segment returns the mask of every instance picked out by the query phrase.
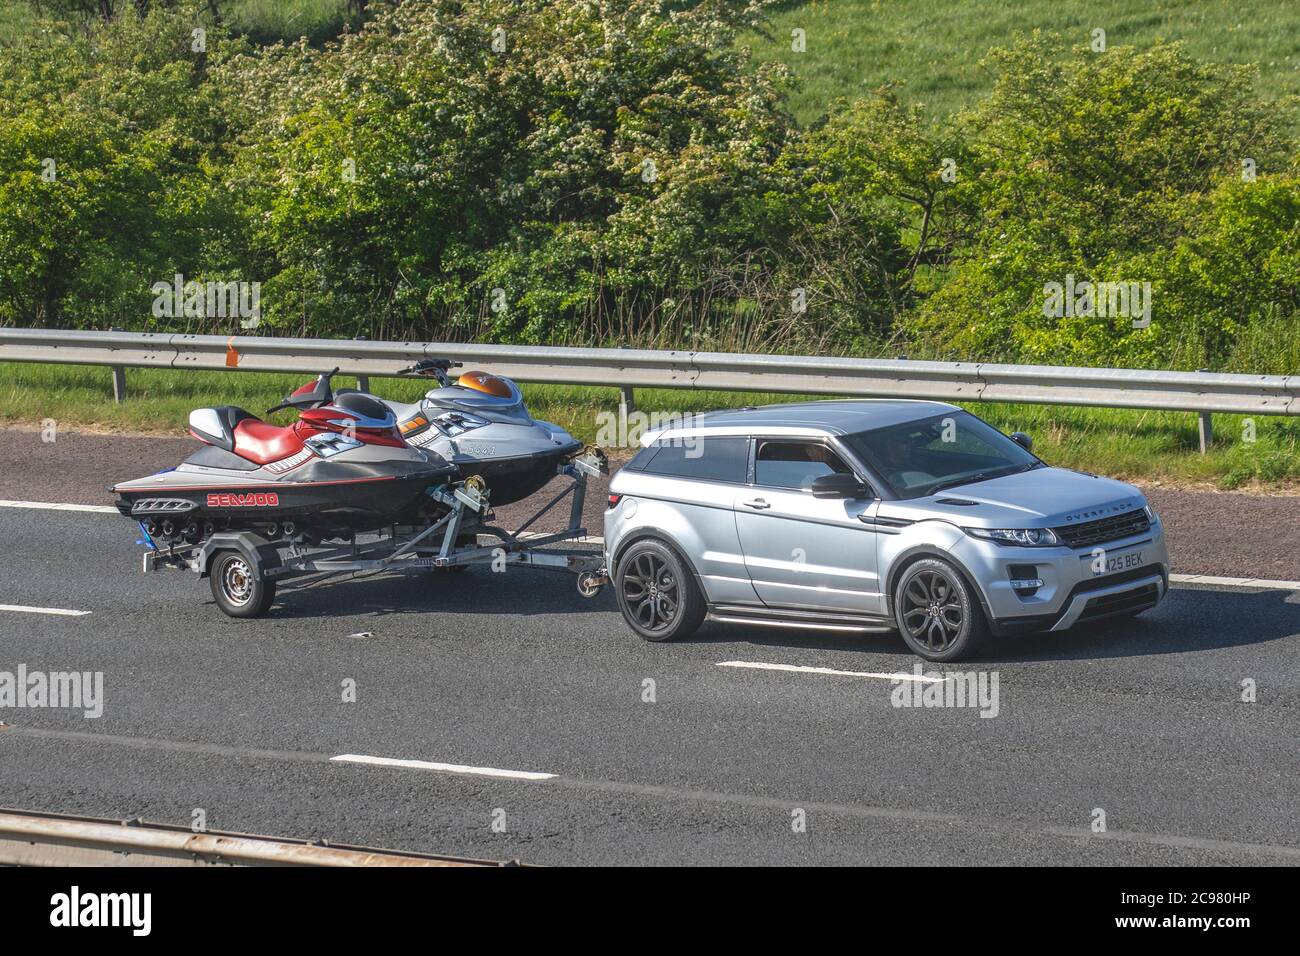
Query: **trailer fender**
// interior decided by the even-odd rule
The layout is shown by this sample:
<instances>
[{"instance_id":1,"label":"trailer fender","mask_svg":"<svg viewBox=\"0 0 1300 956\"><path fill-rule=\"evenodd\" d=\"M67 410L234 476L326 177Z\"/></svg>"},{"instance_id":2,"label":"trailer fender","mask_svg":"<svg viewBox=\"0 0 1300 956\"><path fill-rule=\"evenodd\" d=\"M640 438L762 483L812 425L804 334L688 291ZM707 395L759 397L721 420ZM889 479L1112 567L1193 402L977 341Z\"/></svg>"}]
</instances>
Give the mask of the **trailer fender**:
<instances>
[{"instance_id":1,"label":"trailer fender","mask_svg":"<svg viewBox=\"0 0 1300 956\"><path fill-rule=\"evenodd\" d=\"M214 534L203 543L198 562L200 577L208 577L212 560L217 553L224 550L234 550L240 552L263 579L273 576L273 571L283 565L277 546L258 534L246 532L221 532Z\"/></svg>"}]
</instances>

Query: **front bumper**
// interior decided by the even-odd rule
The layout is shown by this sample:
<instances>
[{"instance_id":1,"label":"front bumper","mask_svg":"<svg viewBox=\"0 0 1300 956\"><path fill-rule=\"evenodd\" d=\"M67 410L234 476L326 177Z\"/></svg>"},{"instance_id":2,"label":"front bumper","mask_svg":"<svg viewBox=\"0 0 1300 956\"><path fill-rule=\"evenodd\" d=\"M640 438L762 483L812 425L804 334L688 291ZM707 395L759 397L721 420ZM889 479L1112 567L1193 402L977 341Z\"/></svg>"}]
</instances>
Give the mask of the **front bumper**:
<instances>
[{"instance_id":1,"label":"front bumper","mask_svg":"<svg viewBox=\"0 0 1300 956\"><path fill-rule=\"evenodd\" d=\"M1077 624L1155 607L1168 591L1169 559L1160 524L1137 536L1104 544L1105 558L1116 558L1123 564L1140 554L1142 563L1109 573L1093 575L1096 558L1092 549L1008 547L967 536L953 551L975 580L991 629L996 635L1065 630ZM1026 566L1033 565L1033 579L1043 582L1038 588L1017 590L1012 583L1024 583Z\"/></svg>"},{"instance_id":2,"label":"front bumper","mask_svg":"<svg viewBox=\"0 0 1300 956\"><path fill-rule=\"evenodd\" d=\"M1163 567L1153 574L1148 574L1129 580L1086 589L1078 589L1071 596L1060 616L1051 627L1050 631L1063 631L1082 621L1090 621L1122 614L1132 613L1155 606L1162 600L1168 588L1167 572Z\"/></svg>"}]
</instances>

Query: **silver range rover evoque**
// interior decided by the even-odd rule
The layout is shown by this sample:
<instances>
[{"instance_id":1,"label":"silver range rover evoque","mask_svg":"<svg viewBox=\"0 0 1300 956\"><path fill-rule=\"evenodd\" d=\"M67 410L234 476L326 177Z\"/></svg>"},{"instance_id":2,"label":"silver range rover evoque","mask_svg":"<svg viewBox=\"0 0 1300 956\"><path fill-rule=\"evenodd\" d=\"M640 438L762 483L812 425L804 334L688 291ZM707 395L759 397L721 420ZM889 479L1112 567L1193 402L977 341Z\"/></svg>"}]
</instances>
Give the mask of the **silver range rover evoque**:
<instances>
[{"instance_id":1,"label":"silver range rover evoque","mask_svg":"<svg viewBox=\"0 0 1300 956\"><path fill-rule=\"evenodd\" d=\"M951 661L970 655L987 636L1064 630L1079 622L1139 613L1156 605L1168 590L1169 561L1160 520L1138 489L1115 480L1049 466L1032 454L1028 435L1007 436L956 405L921 401L863 400L789 404L711 413L643 434L641 450L613 477L605 520L606 561L622 612L636 633L653 642L686 637L705 620L846 631L899 631L911 650L929 661Z\"/></svg>"}]
</instances>

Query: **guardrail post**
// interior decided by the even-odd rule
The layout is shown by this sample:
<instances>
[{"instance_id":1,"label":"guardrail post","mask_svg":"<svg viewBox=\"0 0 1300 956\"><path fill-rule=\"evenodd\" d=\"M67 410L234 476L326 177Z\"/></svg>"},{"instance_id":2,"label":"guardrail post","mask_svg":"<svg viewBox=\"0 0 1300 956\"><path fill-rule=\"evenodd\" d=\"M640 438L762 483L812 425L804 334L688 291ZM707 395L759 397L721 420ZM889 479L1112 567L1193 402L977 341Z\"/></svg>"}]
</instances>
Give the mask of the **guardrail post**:
<instances>
[{"instance_id":1,"label":"guardrail post","mask_svg":"<svg viewBox=\"0 0 1300 956\"><path fill-rule=\"evenodd\" d=\"M126 394L126 381L125 368L121 366L111 366L113 394L114 401L119 404L124 401Z\"/></svg>"},{"instance_id":2,"label":"guardrail post","mask_svg":"<svg viewBox=\"0 0 1300 956\"><path fill-rule=\"evenodd\" d=\"M1212 415L1208 412L1200 412L1198 420L1199 445L1201 454L1206 454L1208 449L1212 443L1213 439Z\"/></svg>"},{"instance_id":3,"label":"guardrail post","mask_svg":"<svg viewBox=\"0 0 1300 956\"><path fill-rule=\"evenodd\" d=\"M369 377L364 375L356 375L358 389L363 392L369 392L370 388ZM367 341L367 336L363 335L354 336L354 341Z\"/></svg>"},{"instance_id":4,"label":"guardrail post","mask_svg":"<svg viewBox=\"0 0 1300 956\"><path fill-rule=\"evenodd\" d=\"M620 419L626 422L627 417L636 411L634 388L631 386L622 386L620 389Z\"/></svg>"}]
</instances>

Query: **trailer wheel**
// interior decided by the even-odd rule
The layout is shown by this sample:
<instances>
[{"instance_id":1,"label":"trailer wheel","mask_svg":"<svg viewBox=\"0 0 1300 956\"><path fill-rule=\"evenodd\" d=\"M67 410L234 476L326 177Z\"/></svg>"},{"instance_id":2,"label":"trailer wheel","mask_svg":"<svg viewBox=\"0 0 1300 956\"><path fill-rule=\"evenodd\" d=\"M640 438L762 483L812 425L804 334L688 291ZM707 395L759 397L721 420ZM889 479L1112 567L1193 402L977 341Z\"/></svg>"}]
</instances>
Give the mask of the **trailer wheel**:
<instances>
[{"instance_id":1,"label":"trailer wheel","mask_svg":"<svg viewBox=\"0 0 1300 956\"><path fill-rule=\"evenodd\" d=\"M265 613L273 602L276 590L276 581L260 579L248 559L241 553L234 550L224 550L217 553L210 566L209 574L212 593L216 602L223 612L232 617L241 618L257 617Z\"/></svg>"},{"instance_id":2,"label":"trailer wheel","mask_svg":"<svg viewBox=\"0 0 1300 956\"><path fill-rule=\"evenodd\" d=\"M608 582L608 575L591 571L583 571L578 575L576 583L580 595L585 598L594 598Z\"/></svg>"}]
</instances>

